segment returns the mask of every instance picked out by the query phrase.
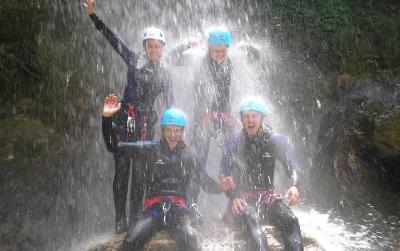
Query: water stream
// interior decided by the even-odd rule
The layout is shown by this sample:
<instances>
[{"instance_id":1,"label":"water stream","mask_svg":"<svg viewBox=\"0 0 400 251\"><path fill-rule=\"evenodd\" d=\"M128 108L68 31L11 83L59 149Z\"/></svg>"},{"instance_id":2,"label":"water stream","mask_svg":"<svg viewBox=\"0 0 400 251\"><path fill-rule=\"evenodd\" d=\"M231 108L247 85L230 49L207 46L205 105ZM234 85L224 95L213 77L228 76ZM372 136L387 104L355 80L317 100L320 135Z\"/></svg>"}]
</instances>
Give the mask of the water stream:
<instances>
[{"instance_id":1,"label":"water stream","mask_svg":"<svg viewBox=\"0 0 400 251\"><path fill-rule=\"evenodd\" d=\"M234 44L242 40L252 43L262 51L262 64L242 60L242 52L233 46L229 51L235 66L231 91L232 112L238 114L238 104L243 97L250 95L258 95L264 97L270 111L267 121L274 129L287 135L296 151L296 156L303 168L307 169L311 159L312 139L305 140L303 136L291 131L296 122L288 126L282 116L289 111L280 111L279 97L269 90L271 76L275 76L282 57L268 39L269 26L257 18L262 16L262 8L252 1L206 0L202 1L190 0L145 0L135 1L115 0L111 1L97 0L95 11L97 15L135 51L142 52L141 35L144 28L153 24L165 30L167 39L166 52L192 36L201 42L202 49L206 47L206 31L213 25L224 25L232 31ZM83 140L92 147L86 150L87 159L71 159L70 164L81 167L79 171L67 168L67 162L63 172L68 178L62 181L64 185L56 204L55 215L51 217L58 225L58 235L68 235L56 241L49 240L46 246L46 250L86 250L94 245L108 240L113 234L112 178L113 172L113 163L111 155L107 153L100 132L100 110L91 113L89 131L98 130ZM327 250L391 250L396 246L400 236L400 219L395 216L384 216L371 205L367 205L353 218L334 209L328 210L317 204L308 202L306 198L294 211L299 219L302 230L314 238ZM82 47L81 63L90 63L93 78L101 82L92 93L93 99L100 107L102 98L109 90L121 95L126 81L126 68L122 61L95 28L79 2L69 5L63 1L57 1L55 9L69 8L65 13L71 13L70 17L58 16L54 19L72 19L71 26L78 27L74 44L68 45L77 50ZM174 87L176 106L181 108L189 115L189 124L192 120L191 79L194 67L171 66L175 82ZM225 206L226 201L220 197L209 198L203 194L201 207L205 215L218 217ZM219 152L218 141L212 147L207 169L212 176L216 177L218 165ZM284 193L284 176L281 172L275 181L279 192ZM72 216L66 213L72 201L75 209L78 208L79 215L74 215L73 223L67 219ZM196 58L202 51L188 52L188 57ZM313 124L303 126L310 129L310 134L317 133ZM320 109L321 105L316 97L310 97L315 103L316 109ZM61 227L66 224L71 224L70 231L64 232ZM298 147L307 144L306 150ZM68 84L68 72L65 77ZM315 71L316 79L319 72ZM78 165L74 161L83 163Z\"/></svg>"}]
</instances>

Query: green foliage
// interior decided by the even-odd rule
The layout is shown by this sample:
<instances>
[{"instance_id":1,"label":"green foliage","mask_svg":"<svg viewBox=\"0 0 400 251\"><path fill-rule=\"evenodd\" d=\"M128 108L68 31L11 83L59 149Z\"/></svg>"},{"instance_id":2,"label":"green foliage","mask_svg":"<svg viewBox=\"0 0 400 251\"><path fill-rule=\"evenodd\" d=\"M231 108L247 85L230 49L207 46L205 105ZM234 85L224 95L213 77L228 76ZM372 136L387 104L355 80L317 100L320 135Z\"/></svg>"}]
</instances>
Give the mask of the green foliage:
<instances>
[{"instance_id":1,"label":"green foliage","mask_svg":"<svg viewBox=\"0 0 400 251\"><path fill-rule=\"evenodd\" d=\"M269 21L276 25L283 26L287 29L279 29L283 32L291 32L302 37L306 48L311 47L315 54L324 55L331 59L338 71L349 73L356 75L384 70L398 71L400 67L399 30L400 22L400 4L395 1L384 1L376 2L372 1L332 0L328 1L318 0L301 1L293 0L272 0L264 5L264 9L269 11Z\"/></svg>"}]
</instances>

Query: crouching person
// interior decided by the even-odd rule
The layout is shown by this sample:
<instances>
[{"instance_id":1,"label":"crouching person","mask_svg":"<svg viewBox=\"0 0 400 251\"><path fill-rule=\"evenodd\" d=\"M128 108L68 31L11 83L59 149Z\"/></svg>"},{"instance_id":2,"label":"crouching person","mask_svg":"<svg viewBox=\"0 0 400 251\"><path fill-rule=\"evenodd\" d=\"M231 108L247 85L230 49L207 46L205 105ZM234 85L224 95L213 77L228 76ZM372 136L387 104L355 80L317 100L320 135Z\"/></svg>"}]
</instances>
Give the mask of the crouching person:
<instances>
[{"instance_id":1,"label":"crouching person","mask_svg":"<svg viewBox=\"0 0 400 251\"><path fill-rule=\"evenodd\" d=\"M125 237L122 250L126 251L137 250L141 250L146 242L152 238L156 232L162 229L166 229L172 238L176 240L178 247L182 250L198 250L197 238L193 226L193 222L198 215L195 204L201 186L206 192L213 193L220 193L222 190L217 183L208 176L195 153L183 142L182 137L186 123L185 115L179 109L168 109L162 116L161 120L162 134L162 138L146 155L146 159L145 184L145 197L144 210L143 214L134 225L131 226Z\"/></svg>"},{"instance_id":2,"label":"crouching person","mask_svg":"<svg viewBox=\"0 0 400 251\"><path fill-rule=\"evenodd\" d=\"M267 250L268 248L266 236L258 225L259 219L267 218L270 224L277 226L282 233L285 244L285 250L303 250L300 227L297 219L289 207L284 204L281 197L274 193L273 188L275 161L280 161L291 180L291 185L287 193L290 206L299 203L299 192L297 186L297 168L284 137L274 132L262 123L267 111L266 106L258 99L248 99L241 104L240 115L243 128L241 133L227 142L221 163L220 176L220 184L226 192L231 201L226 213L226 217L240 219L247 235L251 246L250 250Z\"/></svg>"}]
</instances>

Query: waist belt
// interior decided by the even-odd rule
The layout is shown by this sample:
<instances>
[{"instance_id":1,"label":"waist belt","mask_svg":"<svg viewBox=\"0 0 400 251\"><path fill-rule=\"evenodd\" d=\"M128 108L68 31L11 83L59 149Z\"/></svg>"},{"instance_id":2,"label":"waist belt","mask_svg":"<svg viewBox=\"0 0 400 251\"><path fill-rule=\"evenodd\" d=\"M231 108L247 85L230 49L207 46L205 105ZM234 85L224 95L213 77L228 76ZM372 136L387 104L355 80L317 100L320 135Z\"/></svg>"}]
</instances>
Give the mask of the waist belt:
<instances>
[{"instance_id":1,"label":"waist belt","mask_svg":"<svg viewBox=\"0 0 400 251\"><path fill-rule=\"evenodd\" d=\"M186 200L179 196L173 195L171 195L165 196L158 195L153 197L147 198L145 199L144 208L145 209L147 209L151 207L155 204L160 203L170 203L175 204L181 207L186 207Z\"/></svg>"}]
</instances>

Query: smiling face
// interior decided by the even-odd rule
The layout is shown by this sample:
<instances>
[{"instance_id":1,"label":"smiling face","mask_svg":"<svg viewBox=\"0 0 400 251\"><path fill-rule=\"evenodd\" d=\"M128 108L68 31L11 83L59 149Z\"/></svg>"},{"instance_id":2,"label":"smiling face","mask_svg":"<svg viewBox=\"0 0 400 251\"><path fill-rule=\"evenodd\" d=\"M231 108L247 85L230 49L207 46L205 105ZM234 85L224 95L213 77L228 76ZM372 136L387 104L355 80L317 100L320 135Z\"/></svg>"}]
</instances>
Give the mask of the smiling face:
<instances>
[{"instance_id":1,"label":"smiling face","mask_svg":"<svg viewBox=\"0 0 400 251\"><path fill-rule=\"evenodd\" d=\"M183 130L184 132L184 127L172 125L166 125L168 126L163 126L163 135L172 150L177 144L178 144L178 142L182 140Z\"/></svg>"},{"instance_id":2,"label":"smiling face","mask_svg":"<svg viewBox=\"0 0 400 251\"><path fill-rule=\"evenodd\" d=\"M253 110L249 110L241 113L241 120L243 127L243 128L247 134L251 137L255 136L261 127L264 116L262 113Z\"/></svg>"},{"instance_id":3,"label":"smiling face","mask_svg":"<svg viewBox=\"0 0 400 251\"><path fill-rule=\"evenodd\" d=\"M164 46L162 42L162 41L154 39L146 39L144 43L144 49L147 57L151 63L155 64L160 62L162 55Z\"/></svg>"},{"instance_id":4,"label":"smiling face","mask_svg":"<svg viewBox=\"0 0 400 251\"><path fill-rule=\"evenodd\" d=\"M212 59L218 62L218 63L222 63L226 58L228 50L229 47L226 45L210 45L210 51Z\"/></svg>"}]
</instances>

